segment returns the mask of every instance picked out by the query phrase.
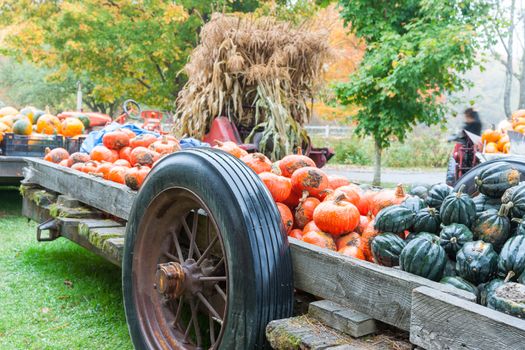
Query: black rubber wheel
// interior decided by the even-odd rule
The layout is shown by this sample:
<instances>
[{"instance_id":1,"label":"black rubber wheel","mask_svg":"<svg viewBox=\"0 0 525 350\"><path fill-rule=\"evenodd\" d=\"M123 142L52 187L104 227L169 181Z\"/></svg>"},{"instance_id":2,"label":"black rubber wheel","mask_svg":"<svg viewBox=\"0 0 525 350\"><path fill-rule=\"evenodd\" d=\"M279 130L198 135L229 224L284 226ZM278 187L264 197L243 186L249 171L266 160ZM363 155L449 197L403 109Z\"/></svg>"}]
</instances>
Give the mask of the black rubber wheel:
<instances>
[{"instance_id":1,"label":"black rubber wheel","mask_svg":"<svg viewBox=\"0 0 525 350\"><path fill-rule=\"evenodd\" d=\"M293 282L291 258L286 234L282 226L279 213L268 191L255 173L236 158L224 152L210 149L190 149L173 154L160 161L151 171L139 192L133 205L127 225L123 261L123 290L125 311L130 335L136 349L205 348L236 349L258 349L269 348L264 334L267 323L272 320L291 317L293 309ZM205 212L207 218L213 222L222 247L226 277L221 282L225 291L224 318L221 314L220 332L215 343L199 346L190 340L180 339L178 331L166 326L174 324L172 316L163 319L165 312L157 311L167 295L159 296L160 291L166 288L153 282L158 271L150 260L156 256L158 248L167 249L164 231L176 220L178 208L191 207L191 201L201 204L193 206L193 214ZM166 257L158 258L156 263L163 268L177 262L176 254L166 254L173 257L175 262L166 264ZM181 238L180 223L168 228ZM191 332L186 331L186 337L191 338ZM150 243L151 250L143 249ZM205 255L208 250L202 251L198 255ZM199 310L204 308L201 302Z\"/></svg>"},{"instance_id":2,"label":"black rubber wheel","mask_svg":"<svg viewBox=\"0 0 525 350\"><path fill-rule=\"evenodd\" d=\"M455 183L454 190L457 191L461 186L465 185L464 193L471 195L477 194L474 181L475 177L483 170L490 167L495 163L500 162L510 163L514 167L521 172L520 181L525 181L525 157L514 157L510 156L504 158L498 159L494 159L480 164L470 170Z\"/></svg>"}]
</instances>

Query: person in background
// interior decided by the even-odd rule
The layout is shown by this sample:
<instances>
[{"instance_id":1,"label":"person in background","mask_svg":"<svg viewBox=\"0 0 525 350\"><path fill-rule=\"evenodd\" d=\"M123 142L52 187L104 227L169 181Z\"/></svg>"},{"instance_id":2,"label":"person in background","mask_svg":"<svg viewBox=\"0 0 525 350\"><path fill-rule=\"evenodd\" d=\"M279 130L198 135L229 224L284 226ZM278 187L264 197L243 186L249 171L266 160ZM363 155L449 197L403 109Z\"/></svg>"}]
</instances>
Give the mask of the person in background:
<instances>
[{"instance_id":1,"label":"person in background","mask_svg":"<svg viewBox=\"0 0 525 350\"><path fill-rule=\"evenodd\" d=\"M463 130L467 131L479 136L481 135L482 128L482 124L477 111L476 111L472 108L468 108L464 111L465 121L465 122L463 126Z\"/></svg>"}]
</instances>

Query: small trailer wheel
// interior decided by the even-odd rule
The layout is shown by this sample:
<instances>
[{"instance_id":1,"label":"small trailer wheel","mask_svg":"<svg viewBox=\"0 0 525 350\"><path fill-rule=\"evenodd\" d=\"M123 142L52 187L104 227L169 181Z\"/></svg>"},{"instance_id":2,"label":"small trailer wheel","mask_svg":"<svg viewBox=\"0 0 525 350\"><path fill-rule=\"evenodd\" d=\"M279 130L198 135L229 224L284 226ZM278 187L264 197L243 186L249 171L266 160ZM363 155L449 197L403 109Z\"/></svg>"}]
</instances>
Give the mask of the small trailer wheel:
<instances>
[{"instance_id":1,"label":"small trailer wheel","mask_svg":"<svg viewBox=\"0 0 525 350\"><path fill-rule=\"evenodd\" d=\"M136 349L260 349L269 347L265 338L265 327L270 320L291 317L293 305L293 287L291 259L287 241L277 209L269 193L256 174L236 158L222 151L206 149L191 149L168 156L153 168L138 194L132 208L127 226L123 260L123 289L125 312L132 341Z\"/></svg>"}]
</instances>

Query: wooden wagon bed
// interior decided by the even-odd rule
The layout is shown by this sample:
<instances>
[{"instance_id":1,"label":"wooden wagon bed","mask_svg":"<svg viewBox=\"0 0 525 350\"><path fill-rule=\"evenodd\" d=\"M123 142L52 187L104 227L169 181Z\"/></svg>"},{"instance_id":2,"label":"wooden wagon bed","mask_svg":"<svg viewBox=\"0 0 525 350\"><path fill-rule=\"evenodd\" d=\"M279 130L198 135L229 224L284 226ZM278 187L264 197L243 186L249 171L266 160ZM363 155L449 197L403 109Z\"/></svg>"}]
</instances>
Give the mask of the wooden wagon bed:
<instances>
[{"instance_id":1,"label":"wooden wagon bed","mask_svg":"<svg viewBox=\"0 0 525 350\"><path fill-rule=\"evenodd\" d=\"M525 348L525 321L487 308L474 303L474 295L447 285L440 284L396 269L381 266L345 256L290 238L290 248L292 253L295 288L345 308L409 333L411 343L427 349L521 349ZM121 263L126 221L137 193L124 186L40 160L28 160L24 183L21 189L24 199L23 215L40 222L44 219L48 219L53 232L69 239L98 254L117 265ZM269 339L272 332L291 334L287 329L289 322L304 322L293 329L312 339L312 333L304 328L311 323L298 318L288 321L273 321L268 327ZM325 316L325 323L337 322L338 309ZM327 348L326 343L314 347ZM337 346L336 341L329 346Z\"/></svg>"}]
</instances>

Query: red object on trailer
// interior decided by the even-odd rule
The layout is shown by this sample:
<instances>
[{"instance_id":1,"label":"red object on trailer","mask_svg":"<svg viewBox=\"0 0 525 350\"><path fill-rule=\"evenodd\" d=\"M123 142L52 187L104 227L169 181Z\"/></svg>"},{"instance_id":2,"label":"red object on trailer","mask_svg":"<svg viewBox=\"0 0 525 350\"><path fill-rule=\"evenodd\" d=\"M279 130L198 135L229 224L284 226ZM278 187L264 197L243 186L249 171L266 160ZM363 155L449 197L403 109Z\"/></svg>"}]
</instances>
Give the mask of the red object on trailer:
<instances>
[{"instance_id":1,"label":"red object on trailer","mask_svg":"<svg viewBox=\"0 0 525 350\"><path fill-rule=\"evenodd\" d=\"M94 112L82 112L70 111L66 111L57 115L58 119L62 120L68 117L77 117L81 115L87 116L90 121L90 127L100 126L104 126L112 121L112 118L108 115L102 113Z\"/></svg>"}]
</instances>

